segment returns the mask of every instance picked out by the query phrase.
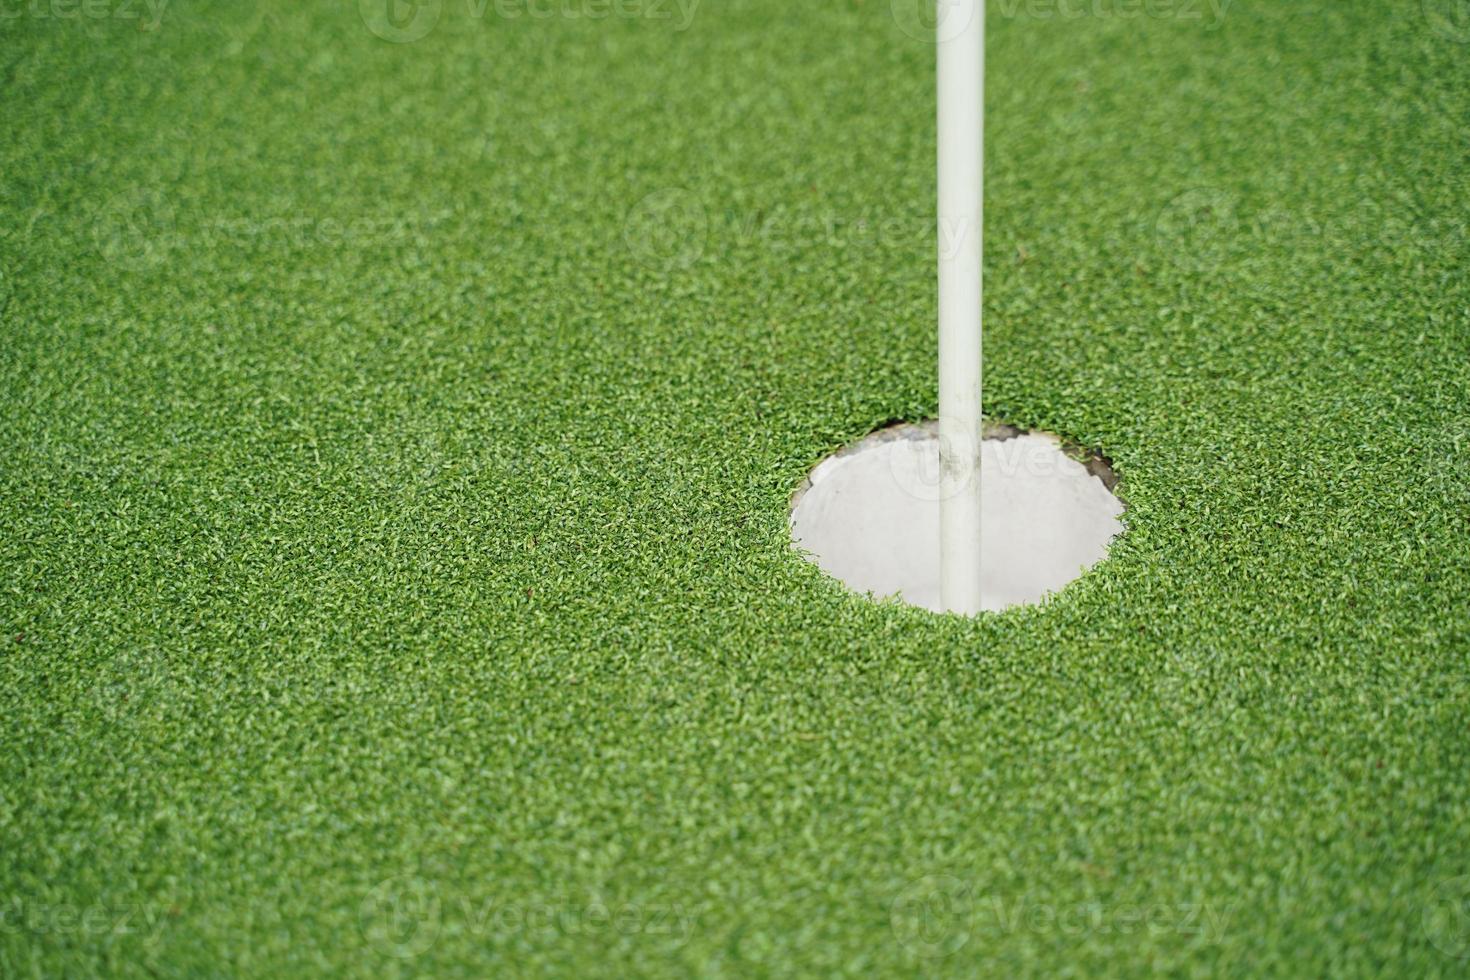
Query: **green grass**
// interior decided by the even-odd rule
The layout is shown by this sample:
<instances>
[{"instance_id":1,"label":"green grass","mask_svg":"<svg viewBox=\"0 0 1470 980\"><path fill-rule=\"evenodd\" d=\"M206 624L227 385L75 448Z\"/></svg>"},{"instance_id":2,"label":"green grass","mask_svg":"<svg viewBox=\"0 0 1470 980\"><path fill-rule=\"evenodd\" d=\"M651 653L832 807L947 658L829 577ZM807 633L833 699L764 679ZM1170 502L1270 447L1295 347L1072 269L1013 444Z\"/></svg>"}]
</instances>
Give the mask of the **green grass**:
<instances>
[{"instance_id":1,"label":"green grass","mask_svg":"<svg viewBox=\"0 0 1470 980\"><path fill-rule=\"evenodd\" d=\"M0 976L656 974L1462 975L1470 942L1470 788L1470 51L1439 2L1233 2L1223 15L1047 18L992 0L989 46L986 411L1105 451L1123 479L1129 529L1105 561L1045 606L967 621L854 598L788 549L787 497L816 459L887 421L933 412L933 46L907 37L884 0L704 0L684 31L674 19L473 16L460 0L416 43L381 41L350 3L175 3L156 26L11 3L0 23L0 450Z\"/></svg>"}]
</instances>

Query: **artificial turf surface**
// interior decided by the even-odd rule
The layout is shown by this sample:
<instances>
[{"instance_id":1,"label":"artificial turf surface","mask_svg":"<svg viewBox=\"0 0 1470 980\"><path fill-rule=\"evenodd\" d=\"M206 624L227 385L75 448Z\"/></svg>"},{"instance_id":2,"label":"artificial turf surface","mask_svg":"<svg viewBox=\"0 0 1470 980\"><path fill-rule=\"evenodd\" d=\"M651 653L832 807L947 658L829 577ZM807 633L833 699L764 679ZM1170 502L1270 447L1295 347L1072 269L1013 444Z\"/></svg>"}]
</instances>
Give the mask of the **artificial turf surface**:
<instances>
[{"instance_id":1,"label":"artificial turf surface","mask_svg":"<svg viewBox=\"0 0 1470 980\"><path fill-rule=\"evenodd\" d=\"M1046 605L965 621L850 596L788 548L787 497L818 458L891 419L923 419L934 406L933 45L910 38L886 1L706 0L695 9L622 4L600 20L444 0L434 29L412 44L380 40L352 3L173 4L150 26L149 8L10 5L0 24L0 562L0 976L652 974L1459 974L1470 951L1470 289L1466 286L1470 30L1441 2L1251 2L1043 17L1054 6L992 2L989 26L986 411L1105 451L1121 476L1129 529L1106 560Z\"/></svg>"}]
</instances>

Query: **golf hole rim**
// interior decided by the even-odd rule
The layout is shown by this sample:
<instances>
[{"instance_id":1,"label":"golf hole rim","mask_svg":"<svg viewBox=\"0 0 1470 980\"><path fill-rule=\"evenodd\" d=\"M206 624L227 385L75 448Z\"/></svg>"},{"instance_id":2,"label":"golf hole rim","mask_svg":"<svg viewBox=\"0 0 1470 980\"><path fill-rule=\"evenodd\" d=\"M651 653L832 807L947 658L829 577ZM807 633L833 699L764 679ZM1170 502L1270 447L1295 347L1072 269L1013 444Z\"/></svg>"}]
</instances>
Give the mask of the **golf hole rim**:
<instances>
[{"instance_id":1,"label":"golf hole rim","mask_svg":"<svg viewBox=\"0 0 1470 980\"><path fill-rule=\"evenodd\" d=\"M1092 447L1048 429L1023 427L992 419L983 420L981 446L1029 436L1054 443L1055 454L1081 466L1086 475L1098 481L1117 511L1110 515L1114 525L1097 554L1079 565L1054 587L1047 588L1033 597L1006 602L998 608L985 608L974 614L952 613L912 599L897 590L881 594L855 584L832 569L799 539L798 510L815 486L813 478L826 466L900 440L924 441L938 439L938 421L932 418L915 421L894 419L818 458L807 470L787 499L787 521L788 549L849 596L874 605L893 605L937 616L959 615L968 618L1039 607L1050 604L1113 557L1115 544L1129 529L1127 518L1129 507L1122 481L1111 458L1098 447Z\"/></svg>"}]
</instances>

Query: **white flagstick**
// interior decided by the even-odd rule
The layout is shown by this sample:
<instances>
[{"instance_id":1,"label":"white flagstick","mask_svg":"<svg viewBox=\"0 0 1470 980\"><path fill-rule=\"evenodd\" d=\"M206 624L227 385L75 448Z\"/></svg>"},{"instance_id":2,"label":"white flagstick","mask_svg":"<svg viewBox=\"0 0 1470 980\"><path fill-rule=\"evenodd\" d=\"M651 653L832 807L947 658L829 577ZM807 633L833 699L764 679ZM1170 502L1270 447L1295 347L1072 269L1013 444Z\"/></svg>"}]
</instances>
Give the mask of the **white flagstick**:
<instances>
[{"instance_id":1,"label":"white flagstick","mask_svg":"<svg viewBox=\"0 0 1470 980\"><path fill-rule=\"evenodd\" d=\"M941 490L941 604L946 611L971 614L981 610L980 412L981 404L981 305L982 293L984 0L937 0L938 57L939 423Z\"/></svg>"}]
</instances>

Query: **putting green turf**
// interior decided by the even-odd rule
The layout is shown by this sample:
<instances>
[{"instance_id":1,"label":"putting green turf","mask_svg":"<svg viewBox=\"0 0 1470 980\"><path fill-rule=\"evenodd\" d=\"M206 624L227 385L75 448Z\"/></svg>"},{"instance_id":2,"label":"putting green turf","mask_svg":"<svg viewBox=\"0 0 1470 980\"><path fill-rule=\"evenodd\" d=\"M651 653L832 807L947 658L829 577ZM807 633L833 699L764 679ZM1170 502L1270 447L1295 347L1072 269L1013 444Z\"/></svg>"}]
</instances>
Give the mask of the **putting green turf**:
<instances>
[{"instance_id":1,"label":"putting green turf","mask_svg":"<svg viewBox=\"0 0 1470 980\"><path fill-rule=\"evenodd\" d=\"M11 3L0 26L4 140L0 140L0 621L0 976L644 974L1461 974L1470 943L1470 247L1470 36L1435 1L1203 4L1169 16L1039 17L1051 8L992 1L989 28L986 411L1103 449L1121 474L1130 528L1107 560L1045 606L967 621L855 598L788 549L787 497L815 460L887 421L930 414L934 388L932 45L907 36L885 1L704 0L682 31L679 9L625 4L605 19L509 16L447 0L426 37L398 44L374 36L353 3L174 4L156 25Z\"/></svg>"}]
</instances>

